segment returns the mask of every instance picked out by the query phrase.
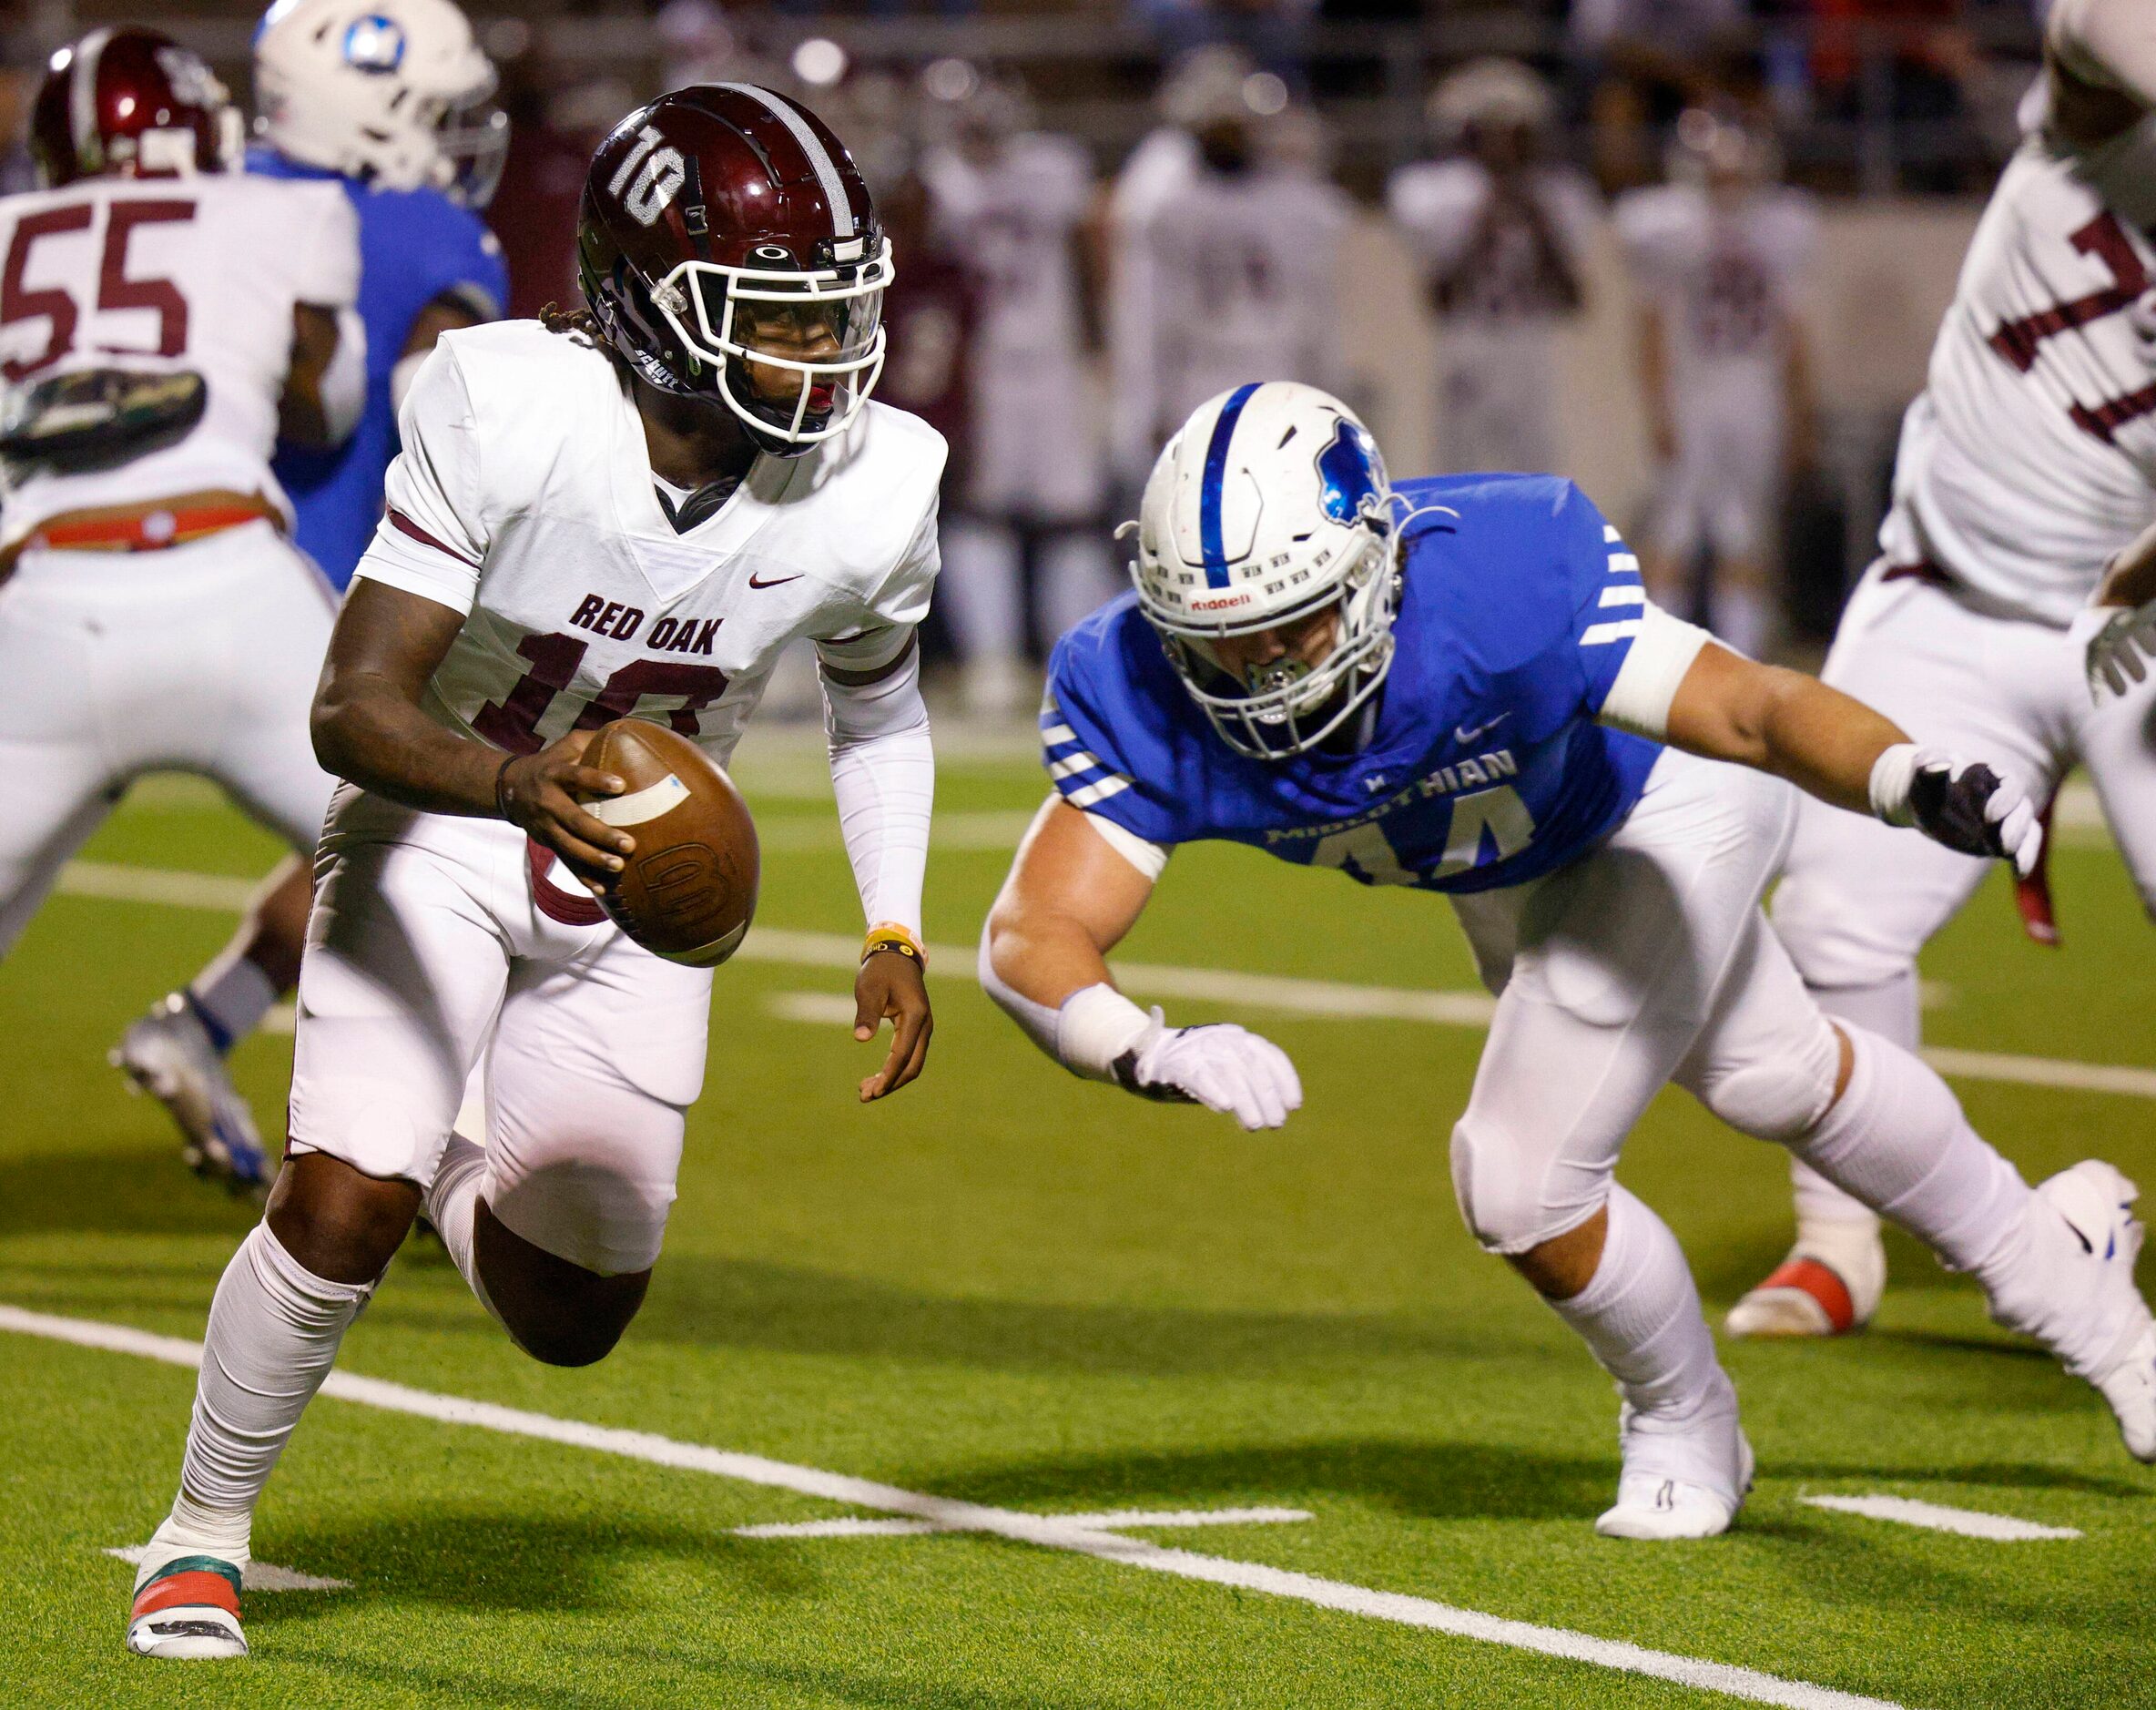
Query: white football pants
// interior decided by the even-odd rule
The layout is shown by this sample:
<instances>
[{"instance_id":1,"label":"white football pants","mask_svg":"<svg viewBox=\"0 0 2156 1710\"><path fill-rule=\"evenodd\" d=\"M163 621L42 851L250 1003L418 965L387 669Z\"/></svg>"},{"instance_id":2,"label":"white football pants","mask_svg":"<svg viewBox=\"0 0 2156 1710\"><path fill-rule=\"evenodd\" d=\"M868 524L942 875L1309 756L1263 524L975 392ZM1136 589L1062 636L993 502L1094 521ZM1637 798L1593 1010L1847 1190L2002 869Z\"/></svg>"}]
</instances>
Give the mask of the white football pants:
<instances>
[{"instance_id":1,"label":"white football pants","mask_svg":"<svg viewBox=\"0 0 2156 1710\"><path fill-rule=\"evenodd\" d=\"M1759 903L1785 853L1795 813L1794 789L1777 779L1665 750L1632 814L1597 851L1533 884L1453 899L1486 983L1500 999L1467 1108L1451 1140L1454 1181L1468 1227L1490 1251L1517 1255L1578 1227L1604 1204L1624 1139L1663 1084L1679 1084L1739 1131L1787 1144L1811 1133L1833 1102L1839 1043L1767 923Z\"/></svg>"},{"instance_id":2,"label":"white football pants","mask_svg":"<svg viewBox=\"0 0 2156 1710\"><path fill-rule=\"evenodd\" d=\"M643 1270L655 1263L674 1194L687 1109L704 1077L712 972L671 963L630 942L548 854L537 878L525 834L503 821L419 813L345 785L339 787L317 861L316 894L300 983L289 1151L323 1151L371 1176L432 1185L474 1068L483 1064L490 1207L503 1225L543 1249L602 1276Z\"/></svg>"},{"instance_id":3,"label":"white football pants","mask_svg":"<svg viewBox=\"0 0 2156 1710\"><path fill-rule=\"evenodd\" d=\"M304 853L314 848L334 782L314 759L308 715L334 616L335 597L313 565L266 521L220 532L188 545L144 553L26 551L0 594L0 771L10 782L9 813L0 817L0 954L13 946L70 858L142 773L169 768L196 772L218 780L251 816Z\"/></svg>"},{"instance_id":4,"label":"white football pants","mask_svg":"<svg viewBox=\"0 0 2156 1710\"><path fill-rule=\"evenodd\" d=\"M2068 629L1989 612L1954 592L1910 576L1887 582L1876 565L1852 595L1821 676L1894 719L1915 738L2011 770L2036 800L2047 799L2077 760L2087 767L2117 843L2146 907L2156 912L2156 680L2096 704L2085 680L2085 644L2098 620L2091 616ZM1913 1050L1918 1043L1916 967L1921 947L1957 913L1986 877L1991 863L1806 799L1772 912L1775 929L1822 1004ZM1793 1166L1805 1221L1866 1221L1872 1214L1797 1163Z\"/></svg>"}]
</instances>

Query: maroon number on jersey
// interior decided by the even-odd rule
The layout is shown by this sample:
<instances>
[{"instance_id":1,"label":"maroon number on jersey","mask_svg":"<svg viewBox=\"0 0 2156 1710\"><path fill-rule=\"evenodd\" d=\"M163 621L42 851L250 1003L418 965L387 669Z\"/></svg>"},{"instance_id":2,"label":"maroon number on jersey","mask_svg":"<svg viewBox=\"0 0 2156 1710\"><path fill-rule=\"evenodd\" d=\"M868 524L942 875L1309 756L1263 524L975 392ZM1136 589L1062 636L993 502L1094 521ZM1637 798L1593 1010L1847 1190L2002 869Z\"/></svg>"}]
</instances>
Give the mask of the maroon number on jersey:
<instances>
[{"instance_id":1,"label":"maroon number on jersey","mask_svg":"<svg viewBox=\"0 0 2156 1710\"><path fill-rule=\"evenodd\" d=\"M569 687L589 644L561 634L526 635L516 650L532 667L500 701L487 703L471 721L473 732L486 741L511 753L530 754L545 746L536 728L560 694ZM636 659L616 670L579 714L572 728L590 730L632 714L645 696L679 697L682 704L667 714L668 728L691 738L700 734L697 715L724 693L730 678L718 668L656 659Z\"/></svg>"},{"instance_id":2,"label":"maroon number on jersey","mask_svg":"<svg viewBox=\"0 0 2156 1710\"><path fill-rule=\"evenodd\" d=\"M187 300L170 279L130 277L127 256L134 230L141 225L192 221L198 204L189 198L151 201L117 200L110 208L99 262L96 309L102 312L150 309L158 316L158 335L154 347L97 345L106 353L175 356L186 351L189 322ZM69 290L56 285L29 290L25 280L35 247L43 239L86 230L94 222L95 206L87 202L28 214L16 224L0 275L0 329L20 321L43 318L47 323L46 345L37 355L0 364L0 374L12 383L60 360L73 350L83 310Z\"/></svg>"},{"instance_id":3,"label":"maroon number on jersey","mask_svg":"<svg viewBox=\"0 0 2156 1710\"><path fill-rule=\"evenodd\" d=\"M1988 339L1992 349L2020 373L2032 370L2044 341L2129 309L2153 283L2127 231L2108 209L2069 236L2075 250L2100 260L2110 273L2113 284L2002 324ZM2091 406L2076 402L2069 412L2081 430L2107 444L2113 442L2117 429L2156 410L2156 382Z\"/></svg>"}]
</instances>

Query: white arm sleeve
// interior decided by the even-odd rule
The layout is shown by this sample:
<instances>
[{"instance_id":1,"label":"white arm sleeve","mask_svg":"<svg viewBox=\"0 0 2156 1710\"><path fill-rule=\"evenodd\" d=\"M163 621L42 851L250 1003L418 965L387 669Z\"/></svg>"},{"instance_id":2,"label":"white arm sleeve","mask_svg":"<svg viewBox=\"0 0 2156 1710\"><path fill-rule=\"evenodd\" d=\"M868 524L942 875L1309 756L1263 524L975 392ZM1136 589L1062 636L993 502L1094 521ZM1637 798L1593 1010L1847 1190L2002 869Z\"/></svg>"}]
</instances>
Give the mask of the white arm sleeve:
<instances>
[{"instance_id":1,"label":"white arm sleeve","mask_svg":"<svg viewBox=\"0 0 2156 1710\"><path fill-rule=\"evenodd\" d=\"M469 614L474 601L491 533L483 519L477 423L464 380L446 340L437 344L412 389L400 420L403 449L387 471L385 514L355 574Z\"/></svg>"},{"instance_id":2,"label":"white arm sleeve","mask_svg":"<svg viewBox=\"0 0 2156 1710\"><path fill-rule=\"evenodd\" d=\"M2054 0L2046 26L2049 46L2061 66L2084 81L2123 92L2148 107L2156 107L2156 10L2144 0Z\"/></svg>"},{"instance_id":3,"label":"white arm sleeve","mask_svg":"<svg viewBox=\"0 0 2156 1710\"><path fill-rule=\"evenodd\" d=\"M1714 639L1706 631L1647 603L1642 608L1641 626L1598 714L1599 722L1657 741L1666 740L1669 712L1680 685L1702 648Z\"/></svg>"},{"instance_id":4,"label":"white arm sleeve","mask_svg":"<svg viewBox=\"0 0 2156 1710\"><path fill-rule=\"evenodd\" d=\"M840 684L823 673L830 773L843 837L869 926L894 923L922 938L921 904L933 799L934 763L928 713L920 690L919 653L915 647L900 668L869 685Z\"/></svg>"},{"instance_id":5,"label":"white arm sleeve","mask_svg":"<svg viewBox=\"0 0 2156 1710\"><path fill-rule=\"evenodd\" d=\"M1147 1013L1104 982L1082 989L1067 997L1059 1008L1026 997L1002 979L992 962L991 927L984 921L977 959L977 974L985 992L1043 1052L1082 1078L1116 1083L1115 1064L1138 1049L1149 1034L1164 1026L1159 1010Z\"/></svg>"},{"instance_id":6,"label":"white arm sleeve","mask_svg":"<svg viewBox=\"0 0 2156 1710\"><path fill-rule=\"evenodd\" d=\"M1093 830L1134 868L1149 880L1157 880L1166 866L1171 849L1144 839L1102 815L1080 809ZM1062 799L1061 796L1052 796L1051 799Z\"/></svg>"}]
</instances>

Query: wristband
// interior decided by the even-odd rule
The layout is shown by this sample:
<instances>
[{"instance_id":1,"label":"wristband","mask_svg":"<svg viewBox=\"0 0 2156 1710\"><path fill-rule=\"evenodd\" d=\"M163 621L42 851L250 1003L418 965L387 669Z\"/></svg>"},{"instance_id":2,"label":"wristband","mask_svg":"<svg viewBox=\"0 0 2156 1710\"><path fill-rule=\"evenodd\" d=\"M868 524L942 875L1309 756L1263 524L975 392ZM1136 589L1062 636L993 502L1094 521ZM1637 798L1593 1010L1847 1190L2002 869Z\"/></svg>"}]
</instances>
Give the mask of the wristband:
<instances>
[{"instance_id":1,"label":"wristband","mask_svg":"<svg viewBox=\"0 0 2156 1710\"><path fill-rule=\"evenodd\" d=\"M503 819L512 821L505 785L505 776L508 767L519 757L514 754L505 756L497 769L493 784L493 794L498 815Z\"/></svg>"},{"instance_id":2,"label":"wristband","mask_svg":"<svg viewBox=\"0 0 2156 1710\"><path fill-rule=\"evenodd\" d=\"M902 955L925 968L926 960L925 950L912 931L901 924L888 921L879 923L869 931L865 938L861 960L864 963L871 956L878 953L891 953Z\"/></svg>"},{"instance_id":3,"label":"wristband","mask_svg":"<svg viewBox=\"0 0 2156 1710\"><path fill-rule=\"evenodd\" d=\"M1873 814L1886 824L1907 828L1916 822L1909 797L1921 754L1916 743L1900 743L1886 748L1876 758L1869 775L1868 794Z\"/></svg>"},{"instance_id":4,"label":"wristband","mask_svg":"<svg viewBox=\"0 0 2156 1710\"><path fill-rule=\"evenodd\" d=\"M1117 1065L1138 1049L1148 1034L1164 1026L1160 1012L1143 1010L1104 982L1080 990L1066 999L1056 1014L1055 1053L1067 1068L1084 1077L1107 1082L1121 1082Z\"/></svg>"}]
</instances>

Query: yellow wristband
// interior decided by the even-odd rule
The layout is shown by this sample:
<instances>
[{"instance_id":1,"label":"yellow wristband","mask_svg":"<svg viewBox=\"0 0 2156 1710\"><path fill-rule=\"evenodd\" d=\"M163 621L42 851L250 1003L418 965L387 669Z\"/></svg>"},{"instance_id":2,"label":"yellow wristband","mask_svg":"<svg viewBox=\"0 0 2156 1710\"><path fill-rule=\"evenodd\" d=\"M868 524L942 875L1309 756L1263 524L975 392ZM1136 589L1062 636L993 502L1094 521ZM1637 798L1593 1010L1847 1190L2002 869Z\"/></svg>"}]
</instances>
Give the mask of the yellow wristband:
<instances>
[{"instance_id":1,"label":"yellow wristband","mask_svg":"<svg viewBox=\"0 0 2156 1710\"><path fill-rule=\"evenodd\" d=\"M897 953L909 957L925 967L926 960L925 951L920 942L908 928L894 922L880 922L870 930L865 938L861 960L865 962L870 956L880 952Z\"/></svg>"}]
</instances>

